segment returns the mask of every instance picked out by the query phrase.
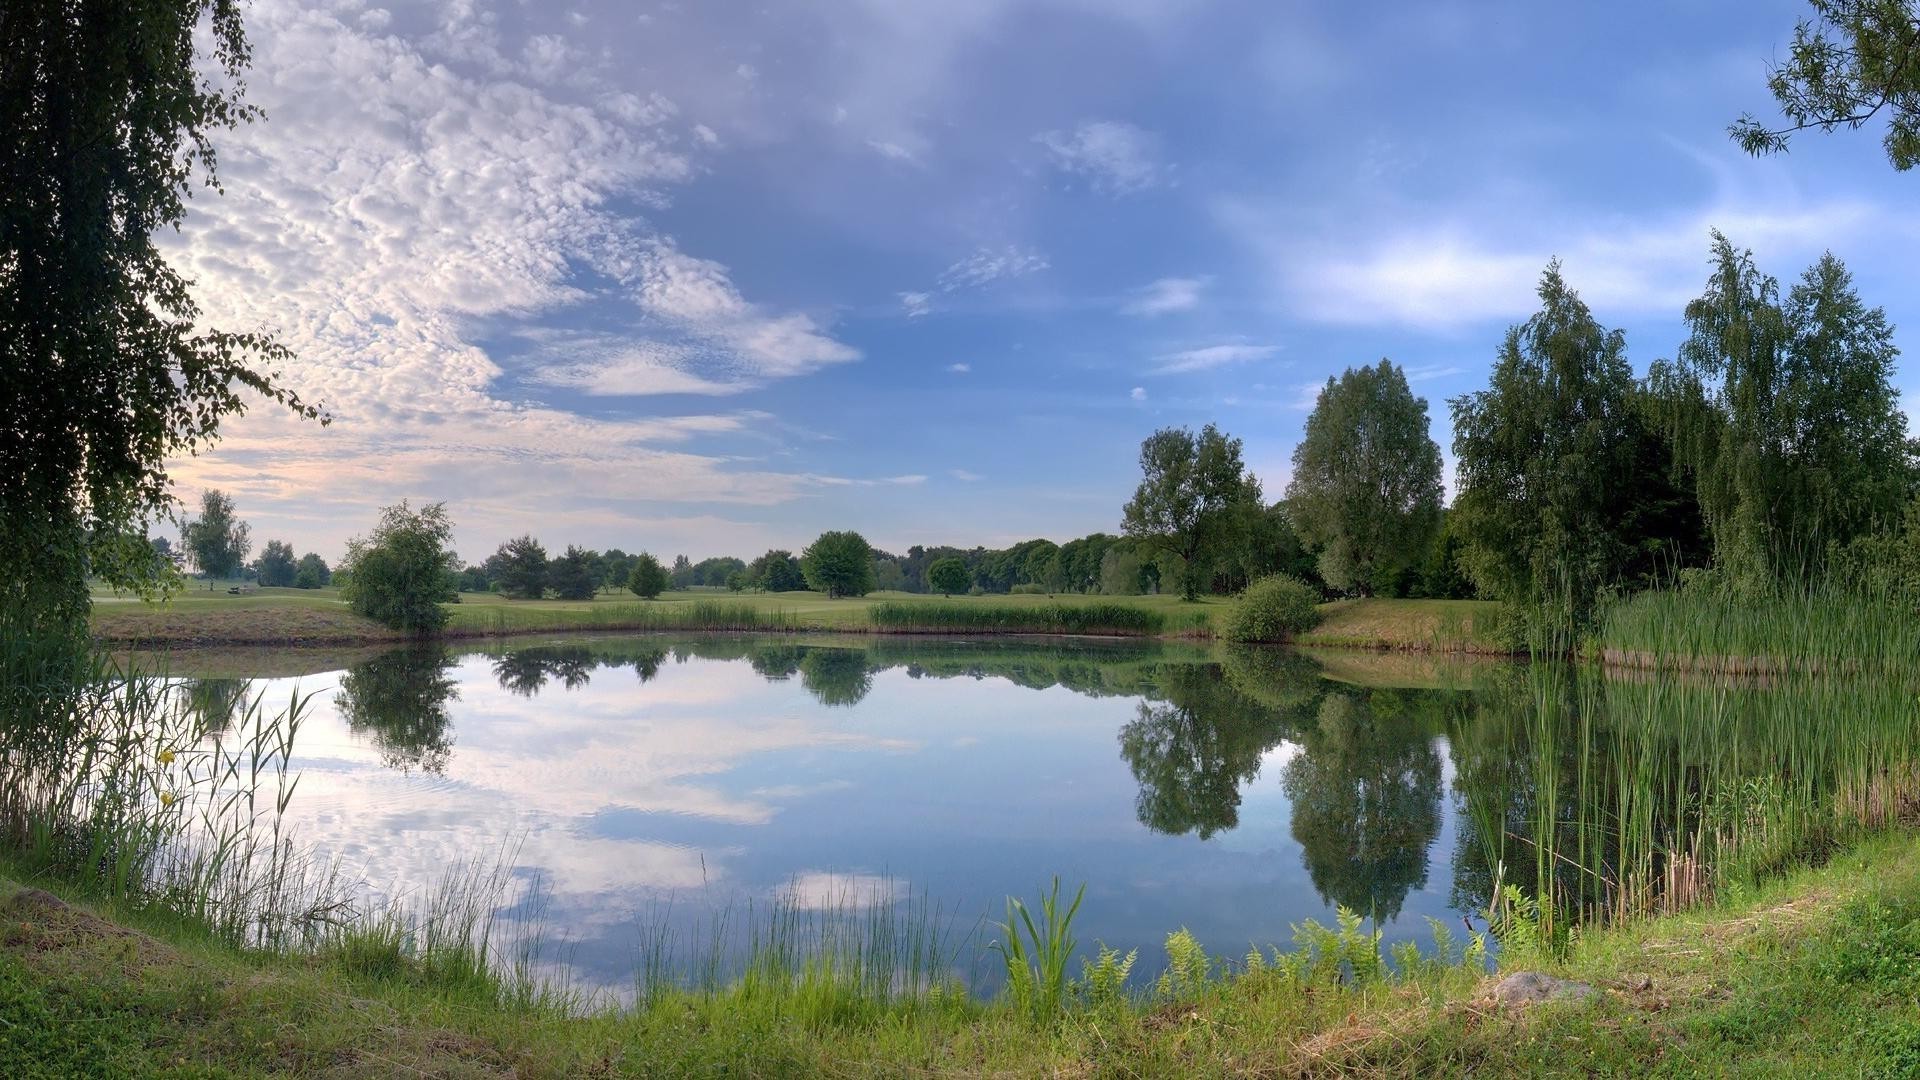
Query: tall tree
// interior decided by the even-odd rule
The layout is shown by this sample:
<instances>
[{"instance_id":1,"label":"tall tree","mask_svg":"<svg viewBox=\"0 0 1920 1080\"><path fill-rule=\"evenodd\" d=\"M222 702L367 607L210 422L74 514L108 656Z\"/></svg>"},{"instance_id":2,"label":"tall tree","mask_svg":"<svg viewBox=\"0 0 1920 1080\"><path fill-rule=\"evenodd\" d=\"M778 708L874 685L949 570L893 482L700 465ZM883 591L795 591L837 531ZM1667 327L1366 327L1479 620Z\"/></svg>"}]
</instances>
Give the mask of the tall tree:
<instances>
[{"instance_id":1,"label":"tall tree","mask_svg":"<svg viewBox=\"0 0 1920 1080\"><path fill-rule=\"evenodd\" d=\"M1287 506L1303 540L1318 550L1320 575L1334 588L1364 594L1393 590L1402 572L1419 558L1439 525L1442 493L1440 451L1428 434L1427 401L1413 395L1401 369L1384 359L1375 367L1351 368L1322 388L1293 457L1294 473L1287 490Z\"/></svg>"},{"instance_id":2,"label":"tall tree","mask_svg":"<svg viewBox=\"0 0 1920 1080\"><path fill-rule=\"evenodd\" d=\"M565 600L591 600L597 591L601 578L601 569L598 565L597 553L571 544L561 556L552 560L548 570L548 585L558 598Z\"/></svg>"},{"instance_id":3,"label":"tall tree","mask_svg":"<svg viewBox=\"0 0 1920 1080\"><path fill-rule=\"evenodd\" d=\"M297 565L294 586L303 589L318 589L326 586L331 580L331 570L323 558L316 553L310 552L302 556Z\"/></svg>"},{"instance_id":4,"label":"tall tree","mask_svg":"<svg viewBox=\"0 0 1920 1080\"><path fill-rule=\"evenodd\" d=\"M502 594L512 599L539 599L544 595L548 585L548 557L545 548L528 533L504 543L489 562L493 582Z\"/></svg>"},{"instance_id":5,"label":"tall tree","mask_svg":"<svg viewBox=\"0 0 1920 1080\"><path fill-rule=\"evenodd\" d=\"M1626 358L1624 334L1601 326L1564 279L1556 262L1547 267L1538 286L1541 309L1525 323L1510 329L1497 356L1488 389L1451 400L1460 491L1453 510L1465 545L1459 559L1482 593L1535 615L1550 607L1555 627L1585 620L1600 589L1619 579L1636 551L1634 506L1647 479L1635 469L1648 430L1634 405L1634 379Z\"/></svg>"},{"instance_id":6,"label":"tall tree","mask_svg":"<svg viewBox=\"0 0 1920 1080\"><path fill-rule=\"evenodd\" d=\"M201 572L213 578L230 578L236 576L244 565L250 545L249 526L237 518L233 500L218 489L210 489L203 493L199 517L187 520L182 527L183 542Z\"/></svg>"},{"instance_id":7,"label":"tall tree","mask_svg":"<svg viewBox=\"0 0 1920 1080\"><path fill-rule=\"evenodd\" d=\"M789 551L776 549L766 552L751 564L748 572L752 586L770 592L804 591L807 586L799 561Z\"/></svg>"},{"instance_id":8,"label":"tall tree","mask_svg":"<svg viewBox=\"0 0 1920 1080\"><path fill-rule=\"evenodd\" d=\"M1227 542L1236 507L1247 501L1260 502L1259 482L1244 473L1240 439L1227 437L1210 423L1197 435L1188 429L1162 428L1142 442L1140 457L1143 478L1132 499L1123 508L1124 534L1179 560L1183 596L1189 601L1197 599L1200 588L1207 578L1210 560Z\"/></svg>"},{"instance_id":9,"label":"tall tree","mask_svg":"<svg viewBox=\"0 0 1920 1080\"><path fill-rule=\"evenodd\" d=\"M829 531L822 534L801 554L802 571L810 587L831 597L862 596L873 590L875 582L872 548L859 533L850 531Z\"/></svg>"},{"instance_id":10,"label":"tall tree","mask_svg":"<svg viewBox=\"0 0 1920 1080\"><path fill-rule=\"evenodd\" d=\"M294 585L297 571L294 549L283 541L269 540L253 565L261 586L272 587L290 587Z\"/></svg>"},{"instance_id":11,"label":"tall tree","mask_svg":"<svg viewBox=\"0 0 1920 1080\"><path fill-rule=\"evenodd\" d=\"M947 557L934 562L927 568L927 584L931 590L949 596L959 593L967 593L971 584L971 577L963 560L953 557Z\"/></svg>"},{"instance_id":12,"label":"tall tree","mask_svg":"<svg viewBox=\"0 0 1920 1080\"><path fill-rule=\"evenodd\" d=\"M669 579L668 572L657 559L649 553L643 552L634 557L626 587L635 594L645 599L655 599L666 589Z\"/></svg>"},{"instance_id":13,"label":"tall tree","mask_svg":"<svg viewBox=\"0 0 1920 1080\"><path fill-rule=\"evenodd\" d=\"M1815 18L1798 23L1789 61L1770 70L1767 83L1788 122L1779 126L1764 124L1748 113L1731 126L1728 133L1749 153L1759 155L1785 151L1793 133L1813 129L1828 133L1840 128L1855 130L1884 114L1888 122L1883 144L1890 162L1902 172L1920 162L1920 9L1913 0L1811 0Z\"/></svg>"},{"instance_id":14,"label":"tall tree","mask_svg":"<svg viewBox=\"0 0 1920 1080\"><path fill-rule=\"evenodd\" d=\"M86 631L89 573L138 588L161 581L164 571L143 537L146 523L169 508L167 460L211 443L223 418L242 409L246 390L318 416L259 366L286 358L286 350L261 333L234 334L204 325L187 281L152 241L154 232L179 226L195 179L215 184L214 133L257 117L240 97L250 52L236 0L157 0L121 4L92 0L11 0L0 7L0 108L7 134L0 142L0 478L0 635L46 642L75 655Z\"/></svg>"},{"instance_id":15,"label":"tall tree","mask_svg":"<svg viewBox=\"0 0 1920 1080\"><path fill-rule=\"evenodd\" d=\"M1734 587L1758 588L1818 568L1829 545L1845 543L1898 514L1911 484L1904 420L1891 379L1897 351L1885 313L1862 304L1843 265L1829 254L1810 268L1783 303L1776 280L1759 272L1750 254L1714 233L1713 272L1702 295L1685 309L1690 333L1673 364L1656 364L1648 379L1683 464L1694 473L1717 567Z\"/></svg>"}]
</instances>

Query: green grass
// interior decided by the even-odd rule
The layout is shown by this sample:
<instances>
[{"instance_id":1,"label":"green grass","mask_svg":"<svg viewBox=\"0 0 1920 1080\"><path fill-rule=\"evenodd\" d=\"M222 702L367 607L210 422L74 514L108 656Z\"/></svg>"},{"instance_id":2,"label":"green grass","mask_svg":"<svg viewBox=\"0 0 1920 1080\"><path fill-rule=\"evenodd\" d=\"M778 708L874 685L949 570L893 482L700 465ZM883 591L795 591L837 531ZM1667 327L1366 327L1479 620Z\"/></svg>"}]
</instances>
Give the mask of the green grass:
<instances>
[{"instance_id":1,"label":"green grass","mask_svg":"<svg viewBox=\"0 0 1920 1080\"><path fill-rule=\"evenodd\" d=\"M561 1076L758 1075L1186 1075L1344 1073L1371 1075L1911 1075L1920 1060L1920 839L1907 832L1866 842L1820 869L1801 871L1717 906L1579 935L1560 958L1509 956L1505 962L1585 981L1602 991L1594 1002L1502 1009L1487 1003L1488 980L1462 964L1417 966L1405 975L1351 981L1352 957L1366 958L1371 935L1359 928L1320 927L1307 953L1226 963L1173 934L1152 991L1081 997L1055 1016L938 993L875 1009L807 1008L746 980L721 993L665 992L629 1010L569 1014L552 1000L499 1001L453 980L423 980L376 941L350 962L339 955L297 960L234 949L154 912L86 911L0 897L0 1055L12 1077L315 1075Z\"/></svg>"},{"instance_id":2,"label":"green grass","mask_svg":"<svg viewBox=\"0 0 1920 1080\"><path fill-rule=\"evenodd\" d=\"M936 602L883 601L870 606L871 623L879 630L903 633L951 633L956 632L1074 634L1121 636L1158 636L1167 629L1171 620L1165 612L1137 604L1113 601L1094 603L979 603L974 598ZM1182 629L1205 631L1205 611L1187 612Z\"/></svg>"},{"instance_id":3,"label":"green grass","mask_svg":"<svg viewBox=\"0 0 1920 1080\"><path fill-rule=\"evenodd\" d=\"M1897 673L1909 671L1920 652L1920 615L1910 603L1892 597L1864 595L1838 584L1784 589L1774 596L1750 597L1704 586L1644 592L1603 611L1588 650L1612 665L1761 675L1789 670L1834 671L1856 668Z\"/></svg>"},{"instance_id":4,"label":"green grass","mask_svg":"<svg viewBox=\"0 0 1920 1080\"><path fill-rule=\"evenodd\" d=\"M1502 634L1500 605L1490 601L1368 598L1336 601L1320 605L1320 624L1293 639L1301 646L1359 648L1500 655L1515 651Z\"/></svg>"}]
</instances>

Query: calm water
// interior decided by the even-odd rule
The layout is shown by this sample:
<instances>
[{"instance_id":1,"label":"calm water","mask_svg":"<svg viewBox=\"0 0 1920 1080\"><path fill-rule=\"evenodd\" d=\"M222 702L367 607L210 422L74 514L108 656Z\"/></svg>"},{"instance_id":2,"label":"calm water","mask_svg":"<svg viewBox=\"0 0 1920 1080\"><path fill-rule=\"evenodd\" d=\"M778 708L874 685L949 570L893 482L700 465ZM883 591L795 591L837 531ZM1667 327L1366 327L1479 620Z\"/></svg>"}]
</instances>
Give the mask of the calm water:
<instances>
[{"instance_id":1,"label":"calm water","mask_svg":"<svg viewBox=\"0 0 1920 1080\"><path fill-rule=\"evenodd\" d=\"M1331 657L1341 679L1301 654L1138 644L644 637L392 652L298 679L198 680L188 688L213 729L232 702L257 694L276 705L295 689L315 694L293 761L302 776L290 813L305 841L384 894L418 895L451 866L509 858L515 886L499 917L509 935L539 925L546 966L578 986L622 992L662 933L688 944L710 937L715 912L728 912L737 931L748 908L781 898L838 909L921 898L945 911L964 977L990 987L994 972L982 954L1008 894L1031 899L1054 876L1087 887L1077 938L1142 952L1141 970L1159 970L1164 936L1183 926L1225 956L1291 940L1291 924L1346 906L1377 918L1389 940L1430 937L1428 917L1460 930L1463 914L1482 912L1503 842L1508 881L1582 861L1565 885L1574 895L1638 866L1617 824L1644 812L1650 836L1704 834L1702 761L1732 760L1707 734L1670 741L1668 731L1727 727L1728 698L1714 691L1696 721L1658 685L1618 684L1598 693L1520 665L1480 666L1437 690L1432 672L1393 658ZM1754 733L1765 718L1742 721L1735 736L1752 776L1778 769ZM1667 814L1661 776L1672 774L1681 794Z\"/></svg>"}]
</instances>

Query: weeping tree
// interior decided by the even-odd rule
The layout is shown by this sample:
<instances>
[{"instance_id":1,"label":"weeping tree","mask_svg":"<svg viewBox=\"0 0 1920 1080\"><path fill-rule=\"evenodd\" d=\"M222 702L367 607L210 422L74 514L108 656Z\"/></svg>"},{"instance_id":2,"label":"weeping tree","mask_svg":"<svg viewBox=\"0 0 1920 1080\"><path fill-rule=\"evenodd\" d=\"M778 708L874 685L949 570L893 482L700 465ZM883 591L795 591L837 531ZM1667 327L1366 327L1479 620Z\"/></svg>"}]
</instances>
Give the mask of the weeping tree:
<instances>
[{"instance_id":1,"label":"weeping tree","mask_svg":"<svg viewBox=\"0 0 1920 1080\"><path fill-rule=\"evenodd\" d=\"M45 656L79 656L84 645L90 572L121 585L151 589L164 579L164 567L143 537L147 524L169 508L167 459L209 446L225 418L242 411L250 393L317 417L269 368L289 355L272 337L206 327L188 285L152 241L155 232L182 224L187 196L196 182L217 188L213 134L258 117L240 96L250 51L236 0L10 0L0 7L0 107L8 132L0 142L0 477L0 640L46 644Z\"/></svg>"},{"instance_id":2,"label":"weeping tree","mask_svg":"<svg viewBox=\"0 0 1920 1080\"><path fill-rule=\"evenodd\" d=\"M1891 379L1898 353L1884 311L1864 306L1841 262L1828 253L1809 269L1783 300L1778 283L1758 270L1751 255L1714 233L1713 270L1703 293L1685 309L1690 334L1673 363L1656 363L1648 379L1679 458L1696 478L1697 497L1711 538L1716 567L1727 585L1749 591L1820 573L1829 551L1851 543L1900 515L1913 483L1905 423Z\"/></svg>"},{"instance_id":3,"label":"weeping tree","mask_svg":"<svg viewBox=\"0 0 1920 1080\"><path fill-rule=\"evenodd\" d=\"M1759 155L1785 151L1793 134L1803 131L1855 130L1884 117L1886 127L1883 143L1889 162L1903 172L1920 162L1920 7L1912 0L1811 0L1813 18L1799 22L1787 62L1771 67L1767 83L1785 118L1784 123L1768 124L1748 113L1731 126L1728 133L1749 153Z\"/></svg>"}]
</instances>

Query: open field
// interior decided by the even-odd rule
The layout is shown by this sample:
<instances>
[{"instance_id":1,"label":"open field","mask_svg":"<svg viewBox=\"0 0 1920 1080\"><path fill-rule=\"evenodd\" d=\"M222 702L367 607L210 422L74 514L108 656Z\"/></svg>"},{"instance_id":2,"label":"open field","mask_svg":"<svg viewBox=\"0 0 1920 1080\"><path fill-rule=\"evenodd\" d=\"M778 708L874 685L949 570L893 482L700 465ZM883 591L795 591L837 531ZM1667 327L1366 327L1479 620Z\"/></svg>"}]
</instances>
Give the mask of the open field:
<instances>
[{"instance_id":1,"label":"open field","mask_svg":"<svg viewBox=\"0 0 1920 1080\"><path fill-rule=\"evenodd\" d=\"M813 592L761 594L700 590L669 593L648 602L623 593L605 593L590 601L510 601L493 594L464 594L452 610L447 636L472 637L544 632L693 629L876 632L871 607L884 602L897 610L1014 612L1116 605L1153 613L1161 620L1163 636L1210 638L1227 613L1232 601L1214 596L1192 604L1170 595L1122 597L1071 594L962 597L883 592L856 599L831 599ZM97 603L91 620L95 636L107 644L155 649L237 645L359 645L401 640L401 635L350 612L334 588L318 590L254 589L236 597L222 592L190 592L159 606L124 600ZM1496 605L1472 601L1398 600L1341 600L1322 606L1323 625L1301 639L1301 644L1446 652L1500 652ZM954 633L997 633L989 618L949 627ZM935 624L912 628L921 633L942 629ZM1038 626L1028 632L1059 632Z\"/></svg>"},{"instance_id":2,"label":"open field","mask_svg":"<svg viewBox=\"0 0 1920 1080\"><path fill-rule=\"evenodd\" d=\"M1457 967L1350 988L1335 984L1300 990L1279 974L1216 971L1180 986L1038 1020L1005 1002L956 999L829 1013L774 1007L740 988L670 993L635 1010L569 1015L539 996L503 1000L483 988L443 983L402 957L343 952L291 959L237 951L166 915L74 907L0 877L0 1054L13 1076L392 1075L552 1077L670 1075L1416 1075L1911 1075L1920 1064L1920 1026L1911 1003L1920 986L1920 839L1909 831L1871 839L1819 869L1804 870L1721 904L1581 934L1564 956L1507 960L1594 987L1592 999L1506 1007L1491 1000L1494 979Z\"/></svg>"}]
</instances>

